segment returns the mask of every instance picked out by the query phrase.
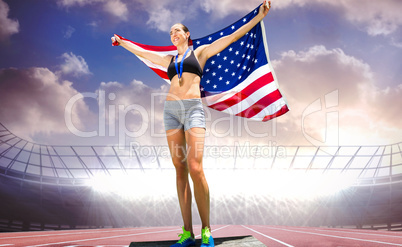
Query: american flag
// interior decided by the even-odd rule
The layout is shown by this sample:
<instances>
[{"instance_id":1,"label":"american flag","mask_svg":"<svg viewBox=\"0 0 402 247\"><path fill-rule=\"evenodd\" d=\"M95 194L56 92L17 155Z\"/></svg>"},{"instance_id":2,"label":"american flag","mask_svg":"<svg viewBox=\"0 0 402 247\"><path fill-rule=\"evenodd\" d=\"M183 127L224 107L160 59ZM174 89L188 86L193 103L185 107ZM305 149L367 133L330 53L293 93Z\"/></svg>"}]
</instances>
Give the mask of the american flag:
<instances>
[{"instance_id":1,"label":"american flag","mask_svg":"<svg viewBox=\"0 0 402 247\"><path fill-rule=\"evenodd\" d=\"M203 75L200 85L201 94L204 104L213 109L234 115L260 121L266 121L284 114L289 111L287 101L280 91L277 82L273 69L269 60L268 48L265 33L264 23L261 21L244 36L221 52L208 60L203 70ZM238 21L219 31L201 38L192 40L189 43L190 49L195 49L202 45L209 44L224 36L231 34L258 14L258 7ZM163 54L177 55L177 50L175 46L152 46L140 44L121 37L124 42L130 42L143 49L149 50ZM161 66L153 64L149 61L139 57L143 62L167 82L170 83L167 74L167 69Z\"/></svg>"}]
</instances>

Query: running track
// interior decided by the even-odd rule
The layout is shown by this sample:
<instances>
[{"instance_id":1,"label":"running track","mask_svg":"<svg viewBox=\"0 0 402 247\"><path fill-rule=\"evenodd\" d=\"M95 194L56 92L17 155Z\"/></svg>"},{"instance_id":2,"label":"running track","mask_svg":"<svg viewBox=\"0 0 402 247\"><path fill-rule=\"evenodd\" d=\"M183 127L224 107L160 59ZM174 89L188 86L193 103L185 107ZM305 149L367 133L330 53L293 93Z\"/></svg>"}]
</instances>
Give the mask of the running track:
<instances>
[{"instance_id":1,"label":"running track","mask_svg":"<svg viewBox=\"0 0 402 247\"><path fill-rule=\"evenodd\" d=\"M397 232L366 230L325 228L292 227L282 226L266 226L218 225L212 227L212 233L215 238L222 237L252 235L267 246L277 247L290 246L327 247L331 246L354 247L362 246L366 247L391 246L402 246L402 232ZM51 246L86 247L128 247L131 242L138 241L176 240L181 227L154 227L150 228L134 228L112 229L75 230L63 231L46 231L30 232L8 233L0 233L0 247L7 246ZM200 226L194 226L195 233L200 232ZM196 238L200 238L199 234Z\"/></svg>"}]
</instances>

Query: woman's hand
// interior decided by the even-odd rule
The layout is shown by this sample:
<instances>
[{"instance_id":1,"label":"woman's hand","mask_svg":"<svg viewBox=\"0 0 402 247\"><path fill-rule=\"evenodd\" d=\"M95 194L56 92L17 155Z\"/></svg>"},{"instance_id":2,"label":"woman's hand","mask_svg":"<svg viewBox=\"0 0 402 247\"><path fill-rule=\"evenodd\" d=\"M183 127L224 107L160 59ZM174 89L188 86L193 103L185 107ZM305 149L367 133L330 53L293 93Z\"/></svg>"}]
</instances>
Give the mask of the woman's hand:
<instances>
[{"instance_id":1,"label":"woman's hand","mask_svg":"<svg viewBox=\"0 0 402 247\"><path fill-rule=\"evenodd\" d=\"M259 13L260 14L264 17L267 15L271 6L271 1L268 1L264 0L263 4L260 6Z\"/></svg>"},{"instance_id":2,"label":"woman's hand","mask_svg":"<svg viewBox=\"0 0 402 247\"><path fill-rule=\"evenodd\" d=\"M115 34L112 38L111 36L112 43L115 47L116 46L120 45L121 41L121 39Z\"/></svg>"}]
</instances>

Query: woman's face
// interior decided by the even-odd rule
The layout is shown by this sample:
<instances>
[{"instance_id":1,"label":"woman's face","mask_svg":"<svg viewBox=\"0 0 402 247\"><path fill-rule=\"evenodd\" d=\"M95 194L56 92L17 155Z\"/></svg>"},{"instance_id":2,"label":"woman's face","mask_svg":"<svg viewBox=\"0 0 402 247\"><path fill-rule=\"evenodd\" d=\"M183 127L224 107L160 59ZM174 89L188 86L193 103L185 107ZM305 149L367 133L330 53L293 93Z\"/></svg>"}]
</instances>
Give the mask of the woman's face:
<instances>
[{"instance_id":1,"label":"woman's face","mask_svg":"<svg viewBox=\"0 0 402 247\"><path fill-rule=\"evenodd\" d=\"M171 27L170 34L171 42L176 46L184 42L187 42L189 36L189 32L185 32L180 24L176 24Z\"/></svg>"}]
</instances>

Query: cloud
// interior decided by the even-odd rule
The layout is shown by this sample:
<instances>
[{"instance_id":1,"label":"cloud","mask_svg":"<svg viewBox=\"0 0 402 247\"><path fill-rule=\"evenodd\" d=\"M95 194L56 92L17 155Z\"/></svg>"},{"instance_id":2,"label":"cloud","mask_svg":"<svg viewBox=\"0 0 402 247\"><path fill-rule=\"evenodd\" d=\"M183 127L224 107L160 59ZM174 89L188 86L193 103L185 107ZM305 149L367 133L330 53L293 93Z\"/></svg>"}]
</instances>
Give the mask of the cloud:
<instances>
[{"instance_id":1,"label":"cloud","mask_svg":"<svg viewBox=\"0 0 402 247\"><path fill-rule=\"evenodd\" d=\"M383 125L391 129L391 128L396 129L400 129L402 125L402 118L400 114L402 103L402 84L397 85L399 86L393 87L386 87L385 89L381 89L374 86L374 94L372 99L370 103L372 107L371 108L371 114L374 118L376 116L378 117L376 121L377 125Z\"/></svg>"},{"instance_id":2,"label":"cloud","mask_svg":"<svg viewBox=\"0 0 402 247\"><path fill-rule=\"evenodd\" d=\"M103 2L103 10L106 12L110 13L110 14L119 18L126 21L129 13L127 6L119 0L108 0Z\"/></svg>"},{"instance_id":3,"label":"cloud","mask_svg":"<svg viewBox=\"0 0 402 247\"><path fill-rule=\"evenodd\" d=\"M263 2L261 1L253 0L253 1L231 0L223 0L219 1L211 0L205 0L200 3L202 8L205 12L213 14L215 17L219 17L221 18L225 17L230 14L235 13L247 13L255 8L260 4Z\"/></svg>"},{"instance_id":4,"label":"cloud","mask_svg":"<svg viewBox=\"0 0 402 247\"><path fill-rule=\"evenodd\" d=\"M283 53L280 59L273 62L280 86L289 101L291 111L278 119L283 128L290 130L290 134L298 144L306 140L300 130L304 129L308 134L324 142L327 124L335 124L326 122L327 112L336 111L339 115L339 136L341 144L389 144L395 142L399 142L402 137L401 134L402 118L397 114L402 103L402 85L392 88L380 88L381 83L376 81L373 72L368 64L352 56L346 54L340 49L328 49L323 46L314 46L305 51L288 51ZM302 120L303 113L317 100L321 100L321 111L312 114ZM338 105L331 109L327 109L326 105L327 101L325 97L336 91L338 92Z\"/></svg>"},{"instance_id":5,"label":"cloud","mask_svg":"<svg viewBox=\"0 0 402 247\"><path fill-rule=\"evenodd\" d=\"M280 8L284 8L291 7L295 5L301 6L314 4L317 5L325 5L334 7L338 12L351 22L359 26L370 35L374 36L379 35L383 35L385 36L395 32L402 24L402 17L400 14L400 10L402 7L402 2L398 0L390 0L378 2L373 1L357 0L352 1L348 0L333 1L329 0L287 0L273 3Z\"/></svg>"},{"instance_id":6,"label":"cloud","mask_svg":"<svg viewBox=\"0 0 402 247\"><path fill-rule=\"evenodd\" d=\"M149 18L147 21L147 25L154 29L164 32L169 32L171 26L176 23L183 22L186 18L190 18L195 16L198 8L199 3L196 1L191 2L191 7L186 4L178 4L177 1L171 0L160 1L158 0L138 0L136 3L136 8L140 8L142 12L143 11L148 12Z\"/></svg>"},{"instance_id":7,"label":"cloud","mask_svg":"<svg viewBox=\"0 0 402 247\"><path fill-rule=\"evenodd\" d=\"M75 28L73 28L73 27L69 25L69 27L68 25L64 33L64 38L68 39L71 38L72 34L75 32Z\"/></svg>"},{"instance_id":8,"label":"cloud","mask_svg":"<svg viewBox=\"0 0 402 247\"><path fill-rule=\"evenodd\" d=\"M32 140L37 135L44 135L49 138L55 134L63 134L70 133L65 123L64 115L66 104L71 98L80 93L72 87L72 83L68 81L63 81L54 73L46 68L41 68L36 67L27 69L18 69L12 68L0 70L0 106L0 119L3 124L20 137ZM73 121L77 127L85 129L85 121L89 121L91 114L87 106L83 100L78 100L74 105L71 112Z\"/></svg>"},{"instance_id":9,"label":"cloud","mask_svg":"<svg viewBox=\"0 0 402 247\"><path fill-rule=\"evenodd\" d=\"M372 82L372 72L369 65L354 57L346 55L341 49L335 49L329 50L322 46L314 46L305 51L296 52L292 50L282 53L280 61L274 61L274 65L280 68L287 68L289 72L281 75L282 78L292 84L290 89L298 99L296 100L304 102L314 100L317 95L323 95L332 89L346 89L343 94L343 100L349 105L354 105L359 102L356 97L360 92L360 86ZM305 92L302 94L296 94L298 92Z\"/></svg>"},{"instance_id":10,"label":"cloud","mask_svg":"<svg viewBox=\"0 0 402 247\"><path fill-rule=\"evenodd\" d=\"M59 0L58 3L61 6L69 8L69 7L73 7L77 6L81 7L89 5L92 5L96 7L100 7L101 10L113 16L125 21L127 20L129 12L126 4L124 3L120 0Z\"/></svg>"},{"instance_id":11,"label":"cloud","mask_svg":"<svg viewBox=\"0 0 402 247\"><path fill-rule=\"evenodd\" d=\"M161 8L159 9L154 9L148 10L149 16L147 23L150 27L161 31L166 32L170 31L171 26L176 23L181 23L184 19L185 18L183 14L182 14L177 11L171 11L165 8ZM180 16L180 18L176 17Z\"/></svg>"},{"instance_id":12,"label":"cloud","mask_svg":"<svg viewBox=\"0 0 402 247\"><path fill-rule=\"evenodd\" d=\"M395 32L402 24L402 17L400 11L402 8L402 2L398 0L391 0L378 2L370 1L359 0L355 1L348 1L344 0L340 2L344 12L347 19L352 22L363 26L363 27L368 34L374 36L379 35L383 35L385 36Z\"/></svg>"},{"instance_id":13,"label":"cloud","mask_svg":"<svg viewBox=\"0 0 402 247\"><path fill-rule=\"evenodd\" d=\"M282 0L278 1L272 0L272 11L294 7L302 7L310 5L318 5L327 7L331 7L342 16L362 29L370 35L374 36L379 35L388 35L395 32L402 24L402 15L399 13L402 8L402 2L399 0L375 1L357 0L341 0L337 1L327 0ZM251 10L263 1L257 1L227 0L216 1L214 0L206 0L201 2L201 8L208 13L211 13L213 16L221 18L233 13L244 13L245 8Z\"/></svg>"},{"instance_id":14,"label":"cloud","mask_svg":"<svg viewBox=\"0 0 402 247\"><path fill-rule=\"evenodd\" d=\"M68 7L77 5L79 6L83 6L89 4L91 4L95 2L97 2L100 0L60 0L57 2L61 5Z\"/></svg>"},{"instance_id":15,"label":"cloud","mask_svg":"<svg viewBox=\"0 0 402 247\"><path fill-rule=\"evenodd\" d=\"M154 0L138 0L133 4L127 4L121 0L58 0L59 5L66 7L85 6L90 6L100 7L100 10L108 13L122 20L128 20L129 14L135 13L139 8L146 11L150 16L146 23L152 28L162 31L168 31L171 25L189 18L194 18L200 9L216 18L223 18L231 14L238 13L245 14L258 6L263 1L255 0L250 1L236 0L207 0L196 2L191 2L191 8L186 4L177 5L177 1L169 0L164 1ZM272 0L272 11L295 7L312 6L310 5L329 7L343 17L372 36L382 35L386 36L394 33L402 24L402 16L399 12L402 7L402 2L399 0L389 0L380 2L361 0L342 0L338 1L326 0L284 0L278 1ZM130 12L128 7L130 5Z\"/></svg>"},{"instance_id":16,"label":"cloud","mask_svg":"<svg viewBox=\"0 0 402 247\"><path fill-rule=\"evenodd\" d=\"M78 76L92 74L90 73L88 65L85 60L82 56L77 56L71 52L69 53L65 53L60 56L64 59L64 63L61 66L61 72L64 74L70 74L77 77Z\"/></svg>"},{"instance_id":17,"label":"cloud","mask_svg":"<svg viewBox=\"0 0 402 247\"><path fill-rule=\"evenodd\" d=\"M8 18L9 6L2 0L0 0L0 41L2 41L7 40L10 36L19 32L19 24L18 20L13 20Z\"/></svg>"},{"instance_id":18,"label":"cloud","mask_svg":"<svg viewBox=\"0 0 402 247\"><path fill-rule=\"evenodd\" d=\"M131 141L136 141L142 144L157 144L166 140L163 124L163 103L168 89L166 85L156 89L147 86L140 81L134 80L127 85L117 82L102 82L96 92L78 92L70 81L63 80L55 73L46 68L35 68L19 69L12 68L0 70L0 122L6 126L11 132L24 139L43 144L64 145L75 145L79 143L83 145L114 145L118 144L129 145ZM66 122L66 116L72 119L72 126ZM105 101L101 100L103 93Z\"/></svg>"},{"instance_id":19,"label":"cloud","mask_svg":"<svg viewBox=\"0 0 402 247\"><path fill-rule=\"evenodd\" d=\"M91 26L89 27L97 28L99 26L98 22L94 21L93 21L87 25Z\"/></svg>"}]
</instances>

